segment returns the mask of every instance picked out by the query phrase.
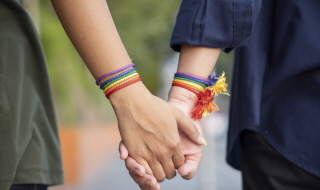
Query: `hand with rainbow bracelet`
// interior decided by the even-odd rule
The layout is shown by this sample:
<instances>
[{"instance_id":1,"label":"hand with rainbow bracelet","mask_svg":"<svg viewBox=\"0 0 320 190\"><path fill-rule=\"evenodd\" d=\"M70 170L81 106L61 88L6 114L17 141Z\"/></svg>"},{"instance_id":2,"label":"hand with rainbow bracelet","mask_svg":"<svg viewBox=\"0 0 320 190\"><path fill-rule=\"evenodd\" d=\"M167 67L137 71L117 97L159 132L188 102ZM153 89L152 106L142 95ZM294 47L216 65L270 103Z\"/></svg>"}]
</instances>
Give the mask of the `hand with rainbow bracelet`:
<instances>
[{"instance_id":1,"label":"hand with rainbow bracelet","mask_svg":"<svg viewBox=\"0 0 320 190\"><path fill-rule=\"evenodd\" d=\"M217 111L218 107L212 101L217 94L227 94L226 86L224 73L220 76L213 74L207 78L203 78L203 76L209 75L215 65L220 52L220 49L202 47L183 45L181 49L178 71L175 75L169 95L168 102L180 109L197 127L199 132L203 135L203 132L199 120L208 114L213 111ZM191 179L195 174L202 157L203 150L203 146L193 143L181 130L179 133L183 153L185 157L185 163L178 168L178 173L185 179ZM152 175L146 174L145 169L129 156L126 147L120 142L119 150L120 154L120 158L124 160L131 176L140 187L143 190L160 190L160 185Z\"/></svg>"},{"instance_id":2,"label":"hand with rainbow bracelet","mask_svg":"<svg viewBox=\"0 0 320 190\"><path fill-rule=\"evenodd\" d=\"M119 130L122 138L122 142L125 144L131 157L135 159L139 164L143 165L147 173L154 176L155 180L162 181L166 178L170 179L175 176L175 169L184 163L184 157L181 151L180 141L178 129L185 132L196 144L205 144L204 140L199 134L196 127L186 118L180 110L158 98L150 94L141 82L140 76L137 72L134 64L132 63L121 68L103 75L96 80L96 84L99 85L106 97L110 100L118 119ZM144 121L145 117L149 120Z\"/></svg>"},{"instance_id":3,"label":"hand with rainbow bracelet","mask_svg":"<svg viewBox=\"0 0 320 190\"><path fill-rule=\"evenodd\" d=\"M206 143L194 125L179 109L152 95L143 84L139 76L135 73L130 73L122 74L133 67L128 54L117 31L107 4L105 0L87 1L79 1L75 3L71 1L59 0L53 0L51 1L64 28L70 39L93 76L97 79L96 84L101 86L106 96L110 101L113 107L118 120L118 125L122 140L128 151L130 156L139 164L145 168L147 174L153 175L159 182L166 178L170 179L176 175L175 169L183 164L185 159L181 149L178 130L182 131L195 143L201 145Z\"/></svg>"}]
</instances>

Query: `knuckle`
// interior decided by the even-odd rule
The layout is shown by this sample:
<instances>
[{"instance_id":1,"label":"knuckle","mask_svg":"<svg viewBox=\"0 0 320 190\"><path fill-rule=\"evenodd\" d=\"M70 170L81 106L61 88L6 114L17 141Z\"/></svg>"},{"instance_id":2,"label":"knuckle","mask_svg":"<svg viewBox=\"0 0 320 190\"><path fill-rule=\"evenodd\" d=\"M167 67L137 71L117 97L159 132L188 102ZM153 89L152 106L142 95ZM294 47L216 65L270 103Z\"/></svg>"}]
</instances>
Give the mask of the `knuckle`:
<instances>
[{"instance_id":1,"label":"knuckle","mask_svg":"<svg viewBox=\"0 0 320 190\"><path fill-rule=\"evenodd\" d=\"M136 150L130 152L130 155L134 157L140 157L144 155L145 154L144 150L140 149L136 149Z\"/></svg>"},{"instance_id":2,"label":"knuckle","mask_svg":"<svg viewBox=\"0 0 320 190\"><path fill-rule=\"evenodd\" d=\"M184 164L184 159L182 158L180 159L179 159L177 163L178 167L179 167Z\"/></svg>"},{"instance_id":3,"label":"knuckle","mask_svg":"<svg viewBox=\"0 0 320 190\"><path fill-rule=\"evenodd\" d=\"M173 137L169 139L168 138L167 143L168 147L170 150L175 152L180 146L180 138L175 138Z\"/></svg>"},{"instance_id":4,"label":"knuckle","mask_svg":"<svg viewBox=\"0 0 320 190\"><path fill-rule=\"evenodd\" d=\"M156 157L163 158L168 156L168 149L163 146L159 146L158 145L157 150L155 154L158 156Z\"/></svg>"}]
</instances>

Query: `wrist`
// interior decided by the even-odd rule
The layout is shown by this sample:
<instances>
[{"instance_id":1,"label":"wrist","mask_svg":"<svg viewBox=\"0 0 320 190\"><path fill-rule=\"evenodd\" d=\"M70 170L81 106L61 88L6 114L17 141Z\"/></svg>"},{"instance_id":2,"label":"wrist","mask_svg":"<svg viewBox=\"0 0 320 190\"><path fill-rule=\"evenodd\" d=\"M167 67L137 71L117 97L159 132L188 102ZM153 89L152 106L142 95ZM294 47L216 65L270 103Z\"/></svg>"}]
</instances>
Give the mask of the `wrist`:
<instances>
[{"instance_id":1,"label":"wrist","mask_svg":"<svg viewBox=\"0 0 320 190\"><path fill-rule=\"evenodd\" d=\"M133 109L134 105L135 105L141 101L142 101L151 95L151 94L142 82L140 81L125 87L113 93L109 98L110 102L112 105L117 114L117 110L132 109ZM140 103L142 106L143 104L144 103Z\"/></svg>"},{"instance_id":2,"label":"wrist","mask_svg":"<svg viewBox=\"0 0 320 190\"><path fill-rule=\"evenodd\" d=\"M182 102L186 104L190 109L192 109L194 108L196 104L198 99L197 95L190 91L184 88L176 86L172 86L169 92L168 101L170 102L174 101L175 102Z\"/></svg>"}]
</instances>

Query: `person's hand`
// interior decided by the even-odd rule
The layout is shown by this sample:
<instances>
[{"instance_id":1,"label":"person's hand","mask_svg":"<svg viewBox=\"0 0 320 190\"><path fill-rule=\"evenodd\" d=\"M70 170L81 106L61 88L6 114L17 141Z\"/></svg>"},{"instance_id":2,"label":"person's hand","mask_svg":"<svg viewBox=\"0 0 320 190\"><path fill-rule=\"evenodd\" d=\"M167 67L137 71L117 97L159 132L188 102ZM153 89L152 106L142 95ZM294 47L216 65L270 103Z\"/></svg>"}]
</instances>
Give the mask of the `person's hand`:
<instances>
[{"instance_id":1,"label":"person's hand","mask_svg":"<svg viewBox=\"0 0 320 190\"><path fill-rule=\"evenodd\" d=\"M181 110L154 96L146 89L142 83L138 82L116 92L110 96L110 100L117 116L119 129L122 139L123 144L125 145L131 158L144 167L147 174L152 175L159 181L162 181L166 178L171 179L176 175L175 168L178 168L185 163L184 160L184 156L181 149L178 128L194 142L200 145L206 143L198 131L195 125L183 114ZM181 171L185 172L187 168Z\"/></svg>"},{"instance_id":2,"label":"person's hand","mask_svg":"<svg viewBox=\"0 0 320 190\"><path fill-rule=\"evenodd\" d=\"M193 142L188 138L184 132L180 131L179 132L181 142L182 150L185 157L185 163L179 167L178 171L181 176L185 179L191 179L195 174L202 157L203 147L204 146L198 145ZM125 160L126 166L129 171L130 175L134 180L138 184L142 190L159 190L160 186L157 182L155 178L151 175L146 174L144 167L138 164L135 160L128 156L128 152L125 146L120 142L119 150L121 159ZM191 112L195 105L197 101L196 95L182 88L173 86L169 94L169 102L183 111L184 114L189 118L191 118ZM199 121L191 120L197 127L202 136L202 129Z\"/></svg>"},{"instance_id":3,"label":"person's hand","mask_svg":"<svg viewBox=\"0 0 320 190\"><path fill-rule=\"evenodd\" d=\"M129 172L129 174L138 185L140 186L141 190L160 190L160 186L156 178L152 175L147 174L144 167L136 162L134 159L129 156L127 148L123 145L122 140L119 145L120 159L125 160L125 164Z\"/></svg>"},{"instance_id":4,"label":"person's hand","mask_svg":"<svg viewBox=\"0 0 320 190\"><path fill-rule=\"evenodd\" d=\"M185 163L178 168L178 172L184 179L188 180L193 178L196 172L201 160L204 147L203 145L195 144L183 131L179 131L180 138L180 142L182 147L182 151L185 157ZM197 128L202 137L203 135L203 131L199 120L195 120L191 118L191 113L197 102L198 98L195 94L183 88L173 86L170 91L169 96L168 102L180 109L192 122Z\"/></svg>"}]
</instances>

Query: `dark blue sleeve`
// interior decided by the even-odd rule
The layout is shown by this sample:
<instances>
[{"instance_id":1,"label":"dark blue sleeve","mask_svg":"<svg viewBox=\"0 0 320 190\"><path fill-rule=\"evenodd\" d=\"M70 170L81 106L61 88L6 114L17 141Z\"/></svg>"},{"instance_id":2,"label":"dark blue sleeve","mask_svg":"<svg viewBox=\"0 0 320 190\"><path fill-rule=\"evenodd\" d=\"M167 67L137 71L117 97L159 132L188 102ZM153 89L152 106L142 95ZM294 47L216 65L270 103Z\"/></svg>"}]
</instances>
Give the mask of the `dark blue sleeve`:
<instances>
[{"instance_id":1,"label":"dark blue sleeve","mask_svg":"<svg viewBox=\"0 0 320 190\"><path fill-rule=\"evenodd\" d=\"M180 51L181 45L183 44L219 48L223 48L227 52L228 52L237 47L245 46L251 34L254 20L258 13L261 5L261 0L183 0L179 11L173 32L170 45L174 51Z\"/></svg>"}]
</instances>

